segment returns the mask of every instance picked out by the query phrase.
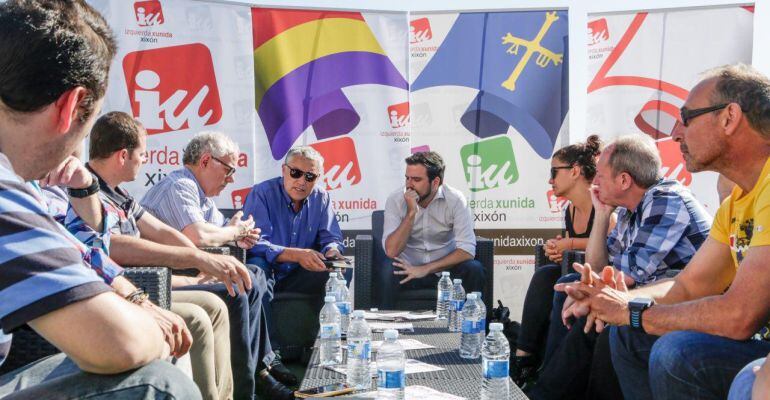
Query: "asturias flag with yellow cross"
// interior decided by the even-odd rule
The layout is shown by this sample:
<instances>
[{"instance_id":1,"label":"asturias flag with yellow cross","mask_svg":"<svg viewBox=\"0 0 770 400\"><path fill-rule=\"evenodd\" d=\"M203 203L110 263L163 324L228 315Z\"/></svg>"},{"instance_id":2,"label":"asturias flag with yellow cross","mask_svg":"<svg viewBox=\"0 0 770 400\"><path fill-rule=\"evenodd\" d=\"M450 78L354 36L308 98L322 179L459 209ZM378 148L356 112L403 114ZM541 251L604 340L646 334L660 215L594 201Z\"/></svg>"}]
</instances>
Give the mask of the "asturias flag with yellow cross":
<instances>
[{"instance_id":1,"label":"asturias flag with yellow cross","mask_svg":"<svg viewBox=\"0 0 770 400\"><path fill-rule=\"evenodd\" d=\"M538 156L550 158L558 134L568 110L568 25L566 11L528 11L523 12L467 13L460 14L436 53L413 83L411 91L437 86L455 85L478 89L478 94L462 115L460 121L465 128L478 137L485 138L506 134L511 125L526 139Z\"/></svg>"}]
</instances>

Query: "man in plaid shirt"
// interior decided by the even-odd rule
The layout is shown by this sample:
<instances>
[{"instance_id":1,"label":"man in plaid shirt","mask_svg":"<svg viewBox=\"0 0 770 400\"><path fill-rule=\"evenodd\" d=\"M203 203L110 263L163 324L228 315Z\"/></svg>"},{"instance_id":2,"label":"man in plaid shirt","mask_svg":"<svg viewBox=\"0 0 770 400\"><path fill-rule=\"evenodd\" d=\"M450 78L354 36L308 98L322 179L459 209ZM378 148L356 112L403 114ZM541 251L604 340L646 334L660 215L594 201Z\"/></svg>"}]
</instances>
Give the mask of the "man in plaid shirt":
<instances>
[{"instance_id":1,"label":"man in plaid shirt","mask_svg":"<svg viewBox=\"0 0 770 400\"><path fill-rule=\"evenodd\" d=\"M595 218L586 252L586 261L598 274L608 264L621 271L628 286L641 286L665 277L668 270L682 270L708 236L713 219L686 188L677 181L660 178L661 159L654 141L646 135L623 136L608 145L599 158L592 189ZM621 396L609 356L606 334L586 333L593 324L584 317L575 321L563 320L561 314L566 295L557 292L550 326L544 366L537 384L532 387L528 394L531 399L569 398L573 395L581 397L587 391L587 398L617 398ZM607 236L611 214L617 210L618 215L616 227ZM570 274L559 280L563 282L579 280L579 274Z\"/></svg>"}]
</instances>

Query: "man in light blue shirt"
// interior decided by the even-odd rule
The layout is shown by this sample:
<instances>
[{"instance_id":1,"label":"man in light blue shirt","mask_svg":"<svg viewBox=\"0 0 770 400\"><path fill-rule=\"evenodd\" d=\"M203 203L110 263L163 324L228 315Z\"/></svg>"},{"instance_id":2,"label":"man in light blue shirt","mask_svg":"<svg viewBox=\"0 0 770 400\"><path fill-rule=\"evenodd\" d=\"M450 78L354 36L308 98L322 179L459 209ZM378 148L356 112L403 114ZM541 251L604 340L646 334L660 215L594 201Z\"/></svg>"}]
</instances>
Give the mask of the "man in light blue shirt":
<instances>
[{"instance_id":1,"label":"man in light blue shirt","mask_svg":"<svg viewBox=\"0 0 770 400\"><path fill-rule=\"evenodd\" d=\"M261 230L261 237L255 246L248 251L248 263L260 266L267 274L269 293L264 298L264 308L269 315L271 308L270 303L276 292L297 292L317 295L317 305L319 309L323 302L324 290L329 271L322 261L329 259L341 258L344 248L342 234L332 206L329 194L317 184L323 165L323 157L312 147L303 146L290 149L282 166L282 176L267 180L254 186L245 201L244 214L254 219L256 227Z\"/></svg>"}]
</instances>

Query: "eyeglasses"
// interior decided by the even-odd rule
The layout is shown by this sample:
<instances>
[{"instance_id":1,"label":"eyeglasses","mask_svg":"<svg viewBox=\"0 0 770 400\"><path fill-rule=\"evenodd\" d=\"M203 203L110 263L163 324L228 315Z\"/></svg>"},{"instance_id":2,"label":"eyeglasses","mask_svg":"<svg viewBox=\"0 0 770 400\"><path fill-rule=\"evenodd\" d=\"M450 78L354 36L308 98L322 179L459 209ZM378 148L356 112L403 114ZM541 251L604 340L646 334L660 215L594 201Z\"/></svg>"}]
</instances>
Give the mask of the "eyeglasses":
<instances>
[{"instance_id":1,"label":"eyeglasses","mask_svg":"<svg viewBox=\"0 0 770 400\"><path fill-rule=\"evenodd\" d=\"M236 168L228 164L221 160L216 157L212 156L212 160L213 159L219 163L227 168L227 172L226 173L225 178L231 177L236 171Z\"/></svg>"},{"instance_id":2,"label":"eyeglasses","mask_svg":"<svg viewBox=\"0 0 770 400\"><path fill-rule=\"evenodd\" d=\"M563 169L570 169L574 166L569 165L571 166L565 166L551 167L550 169L551 179L555 179L556 176L558 172L558 170Z\"/></svg>"},{"instance_id":3,"label":"eyeglasses","mask_svg":"<svg viewBox=\"0 0 770 400\"><path fill-rule=\"evenodd\" d=\"M728 103L690 110L684 107L680 108L680 112L682 123L686 128L689 124L690 120L698 116L723 109L727 107L730 104Z\"/></svg>"},{"instance_id":4,"label":"eyeglasses","mask_svg":"<svg viewBox=\"0 0 770 400\"><path fill-rule=\"evenodd\" d=\"M298 179L304 175L304 179L309 183L314 182L318 178L318 174L310 172L306 172L296 168L291 167L287 164L285 164L289 169L289 175L294 179Z\"/></svg>"}]
</instances>

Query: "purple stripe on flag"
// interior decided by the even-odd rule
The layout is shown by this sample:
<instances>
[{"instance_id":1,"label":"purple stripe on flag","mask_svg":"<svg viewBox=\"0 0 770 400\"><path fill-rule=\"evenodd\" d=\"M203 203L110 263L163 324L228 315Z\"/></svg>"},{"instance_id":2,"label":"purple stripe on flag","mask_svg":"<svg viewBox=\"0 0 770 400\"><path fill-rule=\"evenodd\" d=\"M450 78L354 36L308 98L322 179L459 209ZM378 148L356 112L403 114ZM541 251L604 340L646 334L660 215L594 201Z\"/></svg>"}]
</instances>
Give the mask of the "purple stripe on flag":
<instances>
[{"instance_id":1,"label":"purple stripe on flag","mask_svg":"<svg viewBox=\"0 0 770 400\"><path fill-rule=\"evenodd\" d=\"M345 87L364 84L378 84L407 89L407 83L386 55L366 52L345 52L319 58L300 67L287 74L268 89L258 107L258 113L265 129L274 160L281 159L296 140L309 126L313 125L317 138L322 139L350 133L361 120L341 89Z\"/></svg>"}]
</instances>

